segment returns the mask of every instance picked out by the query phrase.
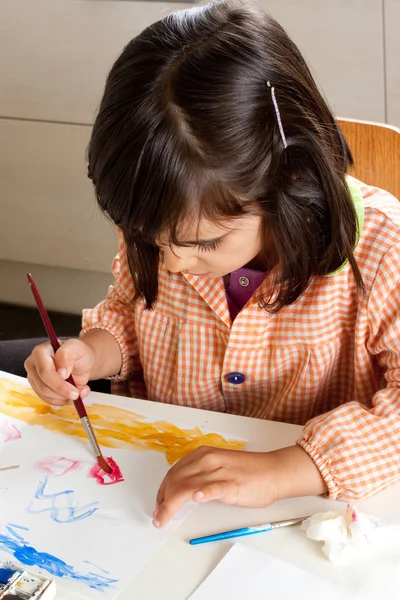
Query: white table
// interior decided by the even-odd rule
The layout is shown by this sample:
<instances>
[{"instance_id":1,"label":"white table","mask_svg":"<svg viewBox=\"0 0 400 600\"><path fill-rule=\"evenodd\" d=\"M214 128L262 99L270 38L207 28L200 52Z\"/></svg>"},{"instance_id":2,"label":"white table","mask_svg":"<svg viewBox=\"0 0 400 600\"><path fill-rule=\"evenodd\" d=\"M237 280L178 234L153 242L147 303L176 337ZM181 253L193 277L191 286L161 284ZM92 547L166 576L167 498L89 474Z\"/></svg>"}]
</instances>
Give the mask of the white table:
<instances>
[{"instance_id":1,"label":"white table","mask_svg":"<svg viewBox=\"0 0 400 600\"><path fill-rule=\"evenodd\" d=\"M345 510L343 502L329 501L322 497L307 497L281 501L265 509L251 509L225 506L216 502L198 506L185 520L137 575L127 589L118 596L118 600L185 600L207 576L225 554L233 540L191 547L188 543L189 538L244 526L332 510ZM133 399L130 403L131 410L140 412L144 402L148 411L162 419L184 422L248 439L247 450L266 451L293 444L299 436L302 427L272 422ZM369 560L360 562L359 566L337 566L329 562L322 553L321 544L307 539L304 533L297 526L263 534L240 538L240 542L262 550L351 589L356 589L364 579ZM386 521L400 523L400 483L366 501L357 504L361 511L377 515ZM57 599L62 600L82 600L85 596L73 593L58 586ZM385 581L382 585L382 599L385 595Z\"/></svg>"}]
</instances>

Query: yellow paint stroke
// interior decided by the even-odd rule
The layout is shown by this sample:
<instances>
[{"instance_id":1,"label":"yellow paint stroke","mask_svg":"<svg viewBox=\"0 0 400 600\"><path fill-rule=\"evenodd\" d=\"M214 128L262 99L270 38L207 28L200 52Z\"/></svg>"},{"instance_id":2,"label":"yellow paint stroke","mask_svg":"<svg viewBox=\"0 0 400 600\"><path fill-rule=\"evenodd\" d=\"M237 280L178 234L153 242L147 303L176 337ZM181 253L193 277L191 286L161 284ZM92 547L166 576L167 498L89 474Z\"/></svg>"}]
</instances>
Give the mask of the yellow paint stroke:
<instances>
[{"instance_id":1,"label":"yellow paint stroke","mask_svg":"<svg viewBox=\"0 0 400 600\"><path fill-rule=\"evenodd\" d=\"M242 450L246 442L237 440L227 440L219 434L213 433L204 434L197 426L190 429L183 429L166 421L149 422L146 417L121 408L99 404L93 404L86 409L99 443L106 447L123 449L152 450L164 453L169 464L173 464L178 460L200 446L211 446L224 449ZM41 426L55 433L77 437L87 442L85 434L74 407L70 405L54 407L39 399L31 389L6 379L0 379L0 412L6 415L27 423Z\"/></svg>"}]
</instances>

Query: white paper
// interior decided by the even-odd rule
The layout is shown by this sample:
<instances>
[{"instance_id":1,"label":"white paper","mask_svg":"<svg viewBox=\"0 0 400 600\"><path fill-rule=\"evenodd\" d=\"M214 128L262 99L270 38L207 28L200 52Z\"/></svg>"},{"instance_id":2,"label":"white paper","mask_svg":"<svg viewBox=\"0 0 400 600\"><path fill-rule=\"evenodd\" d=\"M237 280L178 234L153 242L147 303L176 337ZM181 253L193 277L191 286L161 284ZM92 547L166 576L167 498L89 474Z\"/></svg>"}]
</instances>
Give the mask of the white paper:
<instances>
[{"instance_id":1,"label":"white paper","mask_svg":"<svg viewBox=\"0 0 400 600\"><path fill-rule=\"evenodd\" d=\"M110 599L116 596L155 552L180 521L179 515L167 529L157 530L152 524L152 514L159 485L170 467L163 451L147 450L125 440L121 448L103 448L105 456L112 456L122 471L125 481L111 485L101 485L90 474L95 462L86 440L69 435L61 435L43 427L39 423L34 425L12 417L3 392L3 401L0 395L0 559L21 563L27 570L58 578L61 585L93 597ZM118 406L118 397L92 396L97 405ZM145 414L145 421L151 423L157 422L153 415ZM183 508L181 516L188 514L188 505ZM0 372L0 384L5 375Z\"/></svg>"},{"instance_id":2,"label":"white paper","mask_svg":"<svg viewBox=\"0 0 400 600\"><path fill-rule=\"evenodd\" d=\"M362 600L376 600L381 598L384 600L399 600L400 594L400 561L394 562L387 560L378 560L368 571L365 576L365 580L361 587L360 592Z\"/></svg>"},{"instance_id":3,"label":"white paper","mask_svg":"<svg viewBox=\"0 0 400 600\"><path fill-rule=\"evenodd\" d=\"M315 599L332 600L361 600L360 596L286 562L242 544L234 544L225 556L208 577L191 596L189 600L265 600L269 598L283 600L311 600Z\"/></svg>"}]
</instances>

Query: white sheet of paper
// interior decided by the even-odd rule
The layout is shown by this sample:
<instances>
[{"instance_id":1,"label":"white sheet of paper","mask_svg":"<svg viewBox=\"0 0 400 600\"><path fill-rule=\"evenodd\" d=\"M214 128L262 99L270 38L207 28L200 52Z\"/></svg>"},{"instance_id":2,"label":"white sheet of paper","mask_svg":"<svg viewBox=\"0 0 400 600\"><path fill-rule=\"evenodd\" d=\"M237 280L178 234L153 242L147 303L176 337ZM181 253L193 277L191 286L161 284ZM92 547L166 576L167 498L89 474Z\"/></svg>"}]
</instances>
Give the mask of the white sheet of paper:
<instances>
[{"instance_id":1,"label":"white sheet of paper","mask_svg":"<svg viewBox=\"0 0 400 600\"><path fill-rule=\"evenodd\" d=\"M95 463L89 445L82 440L70 435L61 435L37 425L27 423L4 414L5 408L0 402L0 559L21 563L29 570L58 578L60 584L95 598L114 598L156 551L172 531L188 513L188 505L183 507L182 514L173 520L170 526L162 530L155 529L151 521L158 487L170 467L163 452L126 447L122 449L104 448L105 456L112 456L122 471L125 481L111 485L101 485L89 474ZM99 404L121 406L126 410L128 400L94 395L93 401ZM146 422L158 422L154 416L145 413ZM0 373L0 379L6 376Z\"/></svg>"},{"instance_id":2,"label":"white sheet of paper","mask_svg":"<svg viewBox=\"0 0 400 600\"><path fill-rule=\"evenodd\" d=\"M228 552L212 572L190 597L189 600L264 600L268 598L279 598L279 600L309 600L313 599L334 600L361 600L359 596L295 566L253 548L236 543Z\"/></svg>"}]
</instances>

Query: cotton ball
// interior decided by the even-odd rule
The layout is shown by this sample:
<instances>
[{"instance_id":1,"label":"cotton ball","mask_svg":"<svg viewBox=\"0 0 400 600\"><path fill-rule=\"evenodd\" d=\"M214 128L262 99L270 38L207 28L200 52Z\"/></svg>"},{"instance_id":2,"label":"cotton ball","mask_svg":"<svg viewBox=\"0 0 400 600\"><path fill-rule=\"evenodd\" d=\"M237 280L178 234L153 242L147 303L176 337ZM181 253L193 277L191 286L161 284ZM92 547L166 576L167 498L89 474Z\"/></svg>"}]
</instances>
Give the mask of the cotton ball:
<instances>
[{"instance_id":1,"label":"cotton ball","mask_svg":"<svg viewBox=\"0 0 400 600\"><path fill-rule=\"evenodd\" d=\"M400 527L396 525L384 525L374 516L362 513L358 513L355 507L348 505L344 514L334 512L318 513L303 522L301 528L305 531L308 538L324 542L322 549L327 558L333 562L346 562L356 556L365 556L388 545L393 540L400 541Z\"/></svg>"}]
</instances>

